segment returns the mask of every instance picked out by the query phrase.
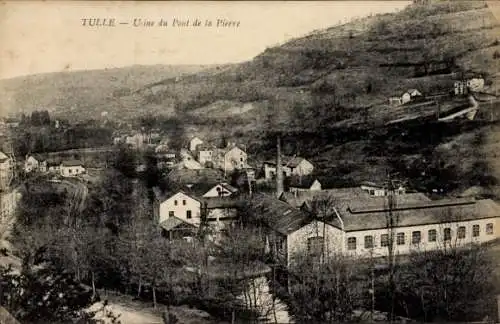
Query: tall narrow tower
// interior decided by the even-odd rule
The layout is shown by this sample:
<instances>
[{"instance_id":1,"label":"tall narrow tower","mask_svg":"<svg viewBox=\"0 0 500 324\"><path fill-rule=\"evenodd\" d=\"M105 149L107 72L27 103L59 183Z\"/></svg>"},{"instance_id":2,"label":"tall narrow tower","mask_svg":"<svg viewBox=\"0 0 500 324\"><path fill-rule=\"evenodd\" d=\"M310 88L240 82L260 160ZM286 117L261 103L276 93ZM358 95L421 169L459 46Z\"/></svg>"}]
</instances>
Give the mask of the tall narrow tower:
<instances>
[{"instance_id":1,"label":"tall narrow tower","mask_svg":"<svg viewBox=\"0 0 500 324\"><path fill-rule=\"evenodd\" d=\"M282 164L281 155L281 139L279 135L277 137L277 146L276 167L276 190L277 198L279 198L283 192L284 191L283 178Z\"/></svg>"}]
</instances>

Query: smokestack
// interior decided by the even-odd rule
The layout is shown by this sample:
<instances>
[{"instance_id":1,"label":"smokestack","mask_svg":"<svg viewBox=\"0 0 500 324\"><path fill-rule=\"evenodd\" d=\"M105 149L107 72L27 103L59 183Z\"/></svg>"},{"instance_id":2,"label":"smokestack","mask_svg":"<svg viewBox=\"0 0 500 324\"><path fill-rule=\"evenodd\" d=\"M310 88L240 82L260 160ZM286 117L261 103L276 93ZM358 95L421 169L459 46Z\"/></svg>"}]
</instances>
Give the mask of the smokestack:
<instances>
[{"instance_id":1,"label":"smokestack","mask_svg":"<svg viewBox=\"0 0 500 324\"><path fill-rule=\"evenodd\" d=\"M276 168L276 190L277 198L279 198L283 192L284 191L283 180L282 162L281 159L281 140L279 136L277 138L277 147Z\"/></svg>"}]
</instances>

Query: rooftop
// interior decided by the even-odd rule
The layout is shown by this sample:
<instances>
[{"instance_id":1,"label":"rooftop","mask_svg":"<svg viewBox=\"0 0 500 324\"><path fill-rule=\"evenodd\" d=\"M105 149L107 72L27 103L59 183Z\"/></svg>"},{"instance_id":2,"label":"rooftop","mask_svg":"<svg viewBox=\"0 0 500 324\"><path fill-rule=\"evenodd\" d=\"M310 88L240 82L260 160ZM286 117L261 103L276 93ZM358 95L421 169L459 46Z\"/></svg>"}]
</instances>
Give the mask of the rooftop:
<instances>
[{"instance_id":1,"label":"rooftop","mask_svg":"<svg viewBox=\"0 0 500 324\"><path fill-rule=\"evenodd\" d=\"M83 166L83 162L82 162L79 160L65 160L67 161L63 161L62 164L64 166Z\"/></svg>"},{"instance_id":2,"label":"rooftop","mask_svg":"<svg viewBox=\"0 0 500 324\"><path fill-rule=\"evenodd\" d=\"M284 235L289 234L301 228L312 220L312 218L304 212L299 209L293 207L288 204L269 195L263 194L257 194L252 197L252 205L259 210L260 215L264 218L265 223L274 230Z\"/></svg>"}]
</instances>

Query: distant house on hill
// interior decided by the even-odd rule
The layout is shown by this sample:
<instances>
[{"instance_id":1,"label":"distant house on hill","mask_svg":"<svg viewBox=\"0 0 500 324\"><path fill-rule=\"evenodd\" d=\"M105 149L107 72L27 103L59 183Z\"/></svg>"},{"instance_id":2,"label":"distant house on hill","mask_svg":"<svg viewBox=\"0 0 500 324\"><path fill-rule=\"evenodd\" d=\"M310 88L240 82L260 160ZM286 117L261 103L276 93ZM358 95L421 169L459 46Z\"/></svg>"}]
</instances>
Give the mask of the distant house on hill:
<instances>
[{"instance_id":1,"label":"distant house on hill","mask_svg":"<svg viewBox=\"0 0 500 324\"><path fill-rule=\"evenodd\" d=\"M284 175L288 177L291 176L306 176L311 174L314 169L314 165L310 162L304 158L295 156L291 158L283 158L282 163L283 167L282 168ZM271 180L275 178L276 174L276 161L266 161L263 166L264 176L266 180Z\"/></svg>"},{"instance_id":2,"label":"distant house on hill","mask_svg":"<svg viewBox=\"0 0 500 324\"><path fill-rule=\"evenodd\" d=\"M61 163L60 170L62 176L66 177L70 177L77 176L77 175L85 173L85 169L82 162L78 160L67 160L69 161L64 161Z\"/></svg>"},{"instance_id":3,"label":"distant house on hill","mask_svg":"<svg viewBox=\"0 0 500 324\"><path fill-rule=\"evenodd\" d=\"M47 170L47 164L46 159L42 156L38 154L34 154L32 155L27 155L25 161L24 166L24 170L26 173L35 172L46 172Z\"/></svg>"},{"instance_id":4,"label":"distant house on hill","mask_svg":"<svg viewBox=\"0 0 500 324\"><path fill-rule=\"evenodd\" d=\"M392 105L401 105L409 102L414 100L415 98L420 97L422 96L422 92L421 94L417 89L410 89L404 93L399 97L390 97L389 100L389 104Z\"/></svg>"},{"instance_id":5,"label":"distant house on hill","mask_svg":"<svg viewBox=\"0 0 500 324\"><path fill-rule=\"evenodd\" d=\"M199 137L195 136L189 141L189 149L192 153L193 152L196 150L197 146L204 143Z\"/></svg>"},{"instance_id":6,"label":"distant house on hill","mask_svg":"<svg viewBox=\"0 0 500 324\"><path fill-rule=\"evenodd\" d=\"M197 159L198 162L204 167L206 167L208 162L209 163L213 164L213 163L215 152L215 148L213 145L207 144L199 144L196 149L195 151Z\"/></svg>"},{"instance_id":7,"label":"distant house on hill","mask_svg":"<svg viewBox=\"0 0 500 324\"><path fill-rule=\"evenodd\" d=\"M248 164L248 156L246 152L244 147L235 143L228 143L226 147L220 149L216 149L213 156L214 167L225 171L226 172L231 172L235 170L248 169L252 169Z\"/></svg>"}]
</instances>

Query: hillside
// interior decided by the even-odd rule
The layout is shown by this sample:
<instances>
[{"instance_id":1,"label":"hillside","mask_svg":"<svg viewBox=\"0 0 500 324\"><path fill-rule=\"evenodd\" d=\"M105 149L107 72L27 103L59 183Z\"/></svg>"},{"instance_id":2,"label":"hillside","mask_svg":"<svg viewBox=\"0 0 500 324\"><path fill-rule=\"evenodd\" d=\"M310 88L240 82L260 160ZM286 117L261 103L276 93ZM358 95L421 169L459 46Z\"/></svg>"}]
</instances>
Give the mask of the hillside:
<instances>
[{"instance_id":1,"label":"hillside","mask_svg":"<svg viewBox=\"0 0 500 324\"><path fill-rule=\"evenodd\" d=\"M484 1L439 2L426 6L411 6L399 13L374 16L315 33L267 50L251 61L177 79L166 79L144 88L138 95L154 92L158 101L173 109L172 100L178 112L188 113L190 130L210 139L224 134L236 137L248 145L249 151L263 159L274 155L273 137L269 130L284 132L284 150L286 154L300 154L313 160L322 171L317 174L330 185L348 184L362 180L381 180L389 169L419 190L443 189L445 193L458 193L473 185L486 187L491 192L495 191L499 172L495 156L486 147L498 147L497 128L489 124L498 120L498 100L482 103L480 112L474 122L454 121L444 124L433 121L436 111L454 111L468 104L466 99L437 96L449 93L455 80L463 74L484 76L486 83L485 93L494 93L499 86L498 75L500 24ZM388 105L388 97L398 95L410 88L416 88L431 99L431 104L395 107ZM411 116L426 117L389 126L383 126L390 120L407 118Z\"/></svg>"},{"instance_id":2,"label":"hillside","mask_svg":"<svg viewBox=\"0 0 500 324\"><path fill-rule=\"evenodd\" d=\"M480 1L440 2L431 6L411 6L399 13L382 15L363 19L315 33L266 50L252 61L215 70L210 73L191 75L181 79L167 79L142 89L144 95L153 90L159 103L165 97L165 107L171 107L172 97L182 110L209 117L204 107L220 100L242 103L270 101L280 115L274 117L289 129L291 121L300 128L317 127L317 116L321 116L324 123L329 124L348 121L352 123L367 120L374 122L382 120L392 113L391 108L386 106L387 97L396 95L409 88L417 88L426 95L450 90L457 72L468 71L484 75L489 85L496 85L496 72L493 68L498 64L493 58L495 51L500 51L500 25L484 2ZM269 116L269 109L261 114L253 114Z\"/></svg>"},{"instance_id":3,"label":"hillside","mask_svg":"<svg viewBox=\"0 0 500 324\"><path fill-rule=\"evenodd\" d=\"M83 119L100 117L101 112L106 111L114 117L128 113L135 116L144 102L141 97L134 100L126 100L126 96L136 90L165 78L177 77L187 73L194 73L208 67L204 66L170 66L166 65L144 66L137 65L130 67L111 69L52 73L26 76L9 79L0 80L0 114L23 111L27 113L37 109L47 109L54 115L72 119Z\"/></svg>"}]
</instances>

